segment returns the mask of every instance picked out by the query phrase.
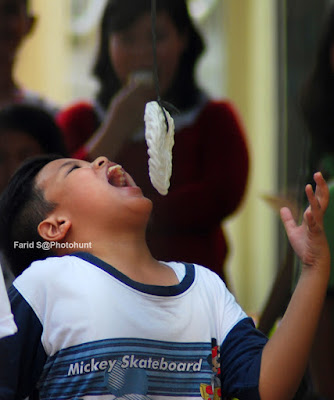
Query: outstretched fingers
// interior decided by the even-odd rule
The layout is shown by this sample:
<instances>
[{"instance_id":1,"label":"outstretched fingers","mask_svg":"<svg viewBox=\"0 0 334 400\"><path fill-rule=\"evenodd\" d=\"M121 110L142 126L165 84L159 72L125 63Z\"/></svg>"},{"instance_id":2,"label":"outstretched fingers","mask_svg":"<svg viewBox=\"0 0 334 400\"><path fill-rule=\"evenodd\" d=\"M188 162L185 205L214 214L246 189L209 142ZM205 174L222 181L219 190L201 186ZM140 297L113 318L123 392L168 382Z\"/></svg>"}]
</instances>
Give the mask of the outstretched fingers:
<instances>
[{"instance_id":1,"label":"outstretched fingers","mask_svg":"<svg viewBox=\"0 0 334 400\"><path fill-rule=\"evenodd\" d=\"M320 206L324 213L328 206L329 202L329 189L327 184L321 173L322 172L318 172L314 174L314 180L316 184L316 188L315 195L318 200Z\"/></svg>"},{"instance_id":2,"label":"outstretched fingers","mask_svg":"<svg viewBox=\"0 0 334 400\"><path fill-rule=\"evenodd\" d=\"M325 180L320 172L314 173L314 179L316 183L316 189L314 193L311 185L307 185L305 188L305 192L307 196L309 202L309 206L306 210L304 214L304 220L310 230L314 232L322 228L323 221L323 217L329 201L329 190Z\"/></svg>"},{"instance_id":3,"label":"outstretched fingers","mask_svg":"<svg viewBox=\"0 0 334 400\"><path fill-rule=\"evenodd\" d=\"M297 225L295 220L291 211L288 207L283 207L282 209L281 207L280 213L281 219L287 232L288 233L294 229Z\"/></svg>"},{"instance_id":4,"label":"outstretched fingers","mask_svg":"<svg viewBox=\"0 0 334 400\"><path fill-rule=\"evenodd\" d=\"M297 255L305 265L312 265L314 261L319 255L319 248L322 252L324 248L324 238L323 219L329 200L329 190L326 182L320 173L316 173L314 176L316 187L315 192L310 184L305 187L305 192L309 202L308 206L304 213L302 222L299 226L293 217L291 210L287 208L282 208L280 214L283 223L290 242Z\"/></svg>"}]
</instances>

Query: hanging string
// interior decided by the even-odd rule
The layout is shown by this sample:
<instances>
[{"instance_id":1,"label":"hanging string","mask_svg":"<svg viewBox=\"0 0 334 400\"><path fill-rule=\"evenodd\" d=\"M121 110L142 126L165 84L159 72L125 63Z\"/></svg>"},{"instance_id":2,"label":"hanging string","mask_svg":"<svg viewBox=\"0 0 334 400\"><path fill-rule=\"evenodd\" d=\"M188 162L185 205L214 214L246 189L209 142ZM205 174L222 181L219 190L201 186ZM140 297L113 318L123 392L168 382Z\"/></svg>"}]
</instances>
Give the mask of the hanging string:
<instances>
[{"instance_id":1,"label":"hanging string","mask_svg":"<svg viewBox=\"0 0 334 400\"><path fill-rule=\"evenodd\" d=\"M152 37L153 59L153 69L155 88L157 96L157 101L163 113L165 120L167 131L168 133L169 129L169 126L167 116L161 99L160 90L159 78L158 75L157 56L156 23L156 0L151 0L151 19Z\"/></svg>"}]
</instances>

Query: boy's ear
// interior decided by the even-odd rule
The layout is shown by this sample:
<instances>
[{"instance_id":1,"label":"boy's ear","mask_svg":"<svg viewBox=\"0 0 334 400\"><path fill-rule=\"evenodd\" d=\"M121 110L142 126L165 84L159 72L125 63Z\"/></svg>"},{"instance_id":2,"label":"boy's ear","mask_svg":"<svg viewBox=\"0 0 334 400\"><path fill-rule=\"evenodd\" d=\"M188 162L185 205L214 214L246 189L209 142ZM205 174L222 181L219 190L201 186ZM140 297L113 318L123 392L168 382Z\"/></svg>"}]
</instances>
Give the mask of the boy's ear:
<instances>
[{"instance_id":1,"label":"boy's ear","mask_svg":"<svg viewBox=\"0 0 334 400\"><path fill-rule=\"evenodd\" d=\"M53 241L58 242L64 239L71 226L71 221L66 218L62 218L54 216L50 216L41 222L38 226L38 233L44 240L49 241Z\"/></svg>"}]
</instances>

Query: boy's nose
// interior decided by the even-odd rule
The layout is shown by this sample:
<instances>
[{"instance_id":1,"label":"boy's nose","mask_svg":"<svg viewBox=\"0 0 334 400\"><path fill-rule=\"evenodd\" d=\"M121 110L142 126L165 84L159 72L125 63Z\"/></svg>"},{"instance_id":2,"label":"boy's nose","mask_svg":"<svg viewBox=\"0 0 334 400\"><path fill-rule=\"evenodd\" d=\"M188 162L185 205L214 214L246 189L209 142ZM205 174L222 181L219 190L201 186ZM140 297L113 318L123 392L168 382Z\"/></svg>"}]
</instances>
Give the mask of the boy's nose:
<instances>
[{"instance_id":1,"label":"boy's nose","mask_svg":"<svg viewBox=\"0 0 334 400\"><path fill-rule=\"evenodd\" d=\"M104 156L101 156L97 158L93 161L93 164L92 162L94 168L99 168L103 166L108 162L108 158Z\"/></svg>"}]
</instances>

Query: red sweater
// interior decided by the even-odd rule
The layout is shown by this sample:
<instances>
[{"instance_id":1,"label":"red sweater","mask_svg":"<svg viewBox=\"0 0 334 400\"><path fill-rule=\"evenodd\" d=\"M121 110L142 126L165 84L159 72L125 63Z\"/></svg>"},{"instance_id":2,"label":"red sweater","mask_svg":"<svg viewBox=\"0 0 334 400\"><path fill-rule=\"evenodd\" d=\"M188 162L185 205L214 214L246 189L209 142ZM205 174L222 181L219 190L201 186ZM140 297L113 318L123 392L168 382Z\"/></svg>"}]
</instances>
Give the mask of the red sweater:
<instances>
[{"instance_id":1,"label":"red sweater","mask_svg":"<svg viewBox=\"0 0 334 400\"><path fill-rule=\"evenodd\" d=\"M160 195L153 187L149 179L147 147L145 140L134 142L126 146L114 161L120 163L140 187L145 195L153 201L153 211L147 234L148 244L154 257L163 261L175 260L197 263L208 267L219 274L224 280L223 266L227 253L227 242L221 226L222 221L233 213L240 204L246 188L249 165L249 157L245 135L238 116L230 103L221 101L208 101L197 114L192 123L178 130L176 123L175 142L173 150L173 168L169 193L165 196ZM92 104L80 103L61 112L57 119L72 152L79 149L75 156L84 158L87 154L80 147L97 128L95 113Z\"/></svg>"}]
</instances>

